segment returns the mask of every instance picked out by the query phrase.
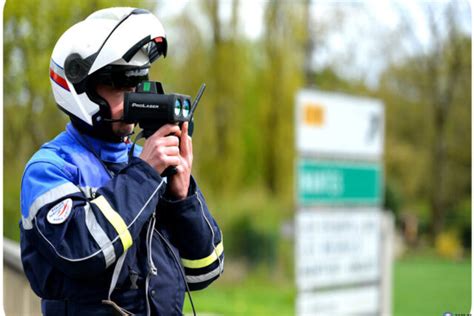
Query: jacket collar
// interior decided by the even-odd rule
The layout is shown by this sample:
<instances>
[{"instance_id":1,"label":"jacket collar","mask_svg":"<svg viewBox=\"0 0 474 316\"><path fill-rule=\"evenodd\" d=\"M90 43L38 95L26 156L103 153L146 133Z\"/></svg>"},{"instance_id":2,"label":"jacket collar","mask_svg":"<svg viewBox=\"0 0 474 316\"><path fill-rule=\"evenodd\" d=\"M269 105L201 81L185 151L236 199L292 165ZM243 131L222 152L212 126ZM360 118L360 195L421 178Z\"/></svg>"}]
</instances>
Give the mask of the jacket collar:
<instances>
[{"instance_id":1,"label":"jacket collar","mask_svg":"<svg viewBox=\"0 0 474 316\"><path fill-rule=\"evenodd\" d=\"M125 142L109 142L95 138L79 132L71 123L68 123L66 127L66 131L84 147L89 150L90 146L100 158L103 162L119 163L128 162L128 152L131 145Z\"/></svg>"}]
</instances>

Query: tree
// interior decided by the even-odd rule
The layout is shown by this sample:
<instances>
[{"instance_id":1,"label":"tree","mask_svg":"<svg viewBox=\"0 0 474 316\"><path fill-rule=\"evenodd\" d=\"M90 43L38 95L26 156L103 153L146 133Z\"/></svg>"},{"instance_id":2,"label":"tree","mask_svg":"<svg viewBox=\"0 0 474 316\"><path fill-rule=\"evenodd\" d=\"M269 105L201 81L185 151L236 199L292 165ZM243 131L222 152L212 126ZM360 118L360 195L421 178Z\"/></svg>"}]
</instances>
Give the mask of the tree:
<instances>
[{"instance_id":1,"label":"tree","mask_svg":"<svg viewBox=\"0 0 474 316\"><path fill-rule=\"evenodd\" d=\"M431 231L434 238L444 229L447 213L451 209L466 195L470 196L470 183L467 179L470 175L470 153L470 129L471 43L470 36L461 30L459 20L462 11L458 2L451 2L442 13L445 23L442 23L434 7L429 5L425 7L431 41L431 46L423 46L408 22L403 26L401 34L412 39L411 43L416 46L419 53L406 56L393 63L384 76L382 91L386 89L391 91L391 104L405 107L408 111L398 118L406 121L393 127L398 129L398 133L405 133L399 128L411 120L412 126L404 131L410 131L410 135L399 134L400 139L412 144L413 148L407 152L415 153L411 157L413 164L418 164L420 168L410 168L416 172L408 176L414 177L418 174L417 193L425 197L431 212ZM462 118L458 113L464 113ZM457 147L462 143L462 148ZM387 116L389 120L394 118ZM463 141L457 138L461 136Z\"/></svg>"}]
</instances>

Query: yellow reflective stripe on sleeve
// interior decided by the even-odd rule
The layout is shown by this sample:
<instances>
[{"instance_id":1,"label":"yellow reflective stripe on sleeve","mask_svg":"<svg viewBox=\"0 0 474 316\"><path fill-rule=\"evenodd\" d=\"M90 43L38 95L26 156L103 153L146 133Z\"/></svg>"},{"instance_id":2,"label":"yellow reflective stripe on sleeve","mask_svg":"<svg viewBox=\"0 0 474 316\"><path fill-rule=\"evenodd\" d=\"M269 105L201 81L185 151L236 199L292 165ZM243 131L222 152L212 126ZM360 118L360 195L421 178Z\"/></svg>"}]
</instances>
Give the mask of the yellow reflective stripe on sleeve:
<instances>
[{"instance_id":1,"label":"yellow reflective stripe on sleeve","mask_svg":"<svg viewBox=\"0 0 474 316\"><path fill-rule=\"evenodd\" d=\"M120 238L123 245L124 251L131 247L133 241L130 233L125 222L119 214L113 209L109 203L103 196L100 196L90 202L93 203L97 205L97 206L105 217L111 224L117 232Z\"/></svg>"},{"instance_id":2,"label":"yellow reflective stripe on sleeve","mask_svg":"<svg viewBox=\"0 0 474 316\"><path fill-rule=\"evenodd\" d=\"M223 252L223 245L222 240L215 248L212 253L208 256L204 258L195 260L184 259L180 259L184 267L196 269L205 267L213 263Z\"/></svg>"}]
</instances>

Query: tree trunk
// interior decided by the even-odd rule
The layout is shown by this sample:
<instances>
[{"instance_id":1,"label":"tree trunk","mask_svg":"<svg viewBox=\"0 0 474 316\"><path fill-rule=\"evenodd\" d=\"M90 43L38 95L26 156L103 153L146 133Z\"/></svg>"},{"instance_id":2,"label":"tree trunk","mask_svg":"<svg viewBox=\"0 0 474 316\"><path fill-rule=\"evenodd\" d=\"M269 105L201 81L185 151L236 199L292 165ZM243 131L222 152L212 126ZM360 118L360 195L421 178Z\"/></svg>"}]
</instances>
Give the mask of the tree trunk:
<instances>
[{"instance_id":1,"label":"tree trunk","mask_svg":"<svg viewBox=\"0 0 474 316\"><path fill-rule=\"evenodd\" d=\"M435 126L432 162L432 181L433 185L430 194L430 200L432 216L431 230L433 241L437 239L436 238L442 231L444 227L446 210L445 195L445 178L446 156L445 134L446 112L439 104L434 106L435 110L434 116L435 118Z\"/></svg>"}]
</instances>

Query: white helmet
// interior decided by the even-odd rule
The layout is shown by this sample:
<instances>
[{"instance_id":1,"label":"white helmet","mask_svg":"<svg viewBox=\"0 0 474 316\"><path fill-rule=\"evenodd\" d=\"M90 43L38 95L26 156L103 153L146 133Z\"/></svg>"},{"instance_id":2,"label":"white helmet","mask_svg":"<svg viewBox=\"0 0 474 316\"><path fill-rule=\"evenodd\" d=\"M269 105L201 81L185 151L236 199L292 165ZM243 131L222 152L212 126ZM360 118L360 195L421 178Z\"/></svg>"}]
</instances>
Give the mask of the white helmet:
<instances>
[{"instance_id":1,"label":"white helmet","mask_svg":"<svg viewBox=\"0 0 474 316\"><path fill-rule=\"evenodd\" d=\"M147 79L149 66L161 55L166 56L167 44L164 28L158 19L148 11L143 9L118 7L96 11L84 20L72 26L58 40L53 50L50 66L50 77L54 98L60 109L67 113L76 127L102 138L107 138L111 132L110 123L105 122L110 116L110 108L107 102L96 93L95 84L99 82L116 86L127 87L136 86L139 82Z\"/></svg>"}]
</instances>

